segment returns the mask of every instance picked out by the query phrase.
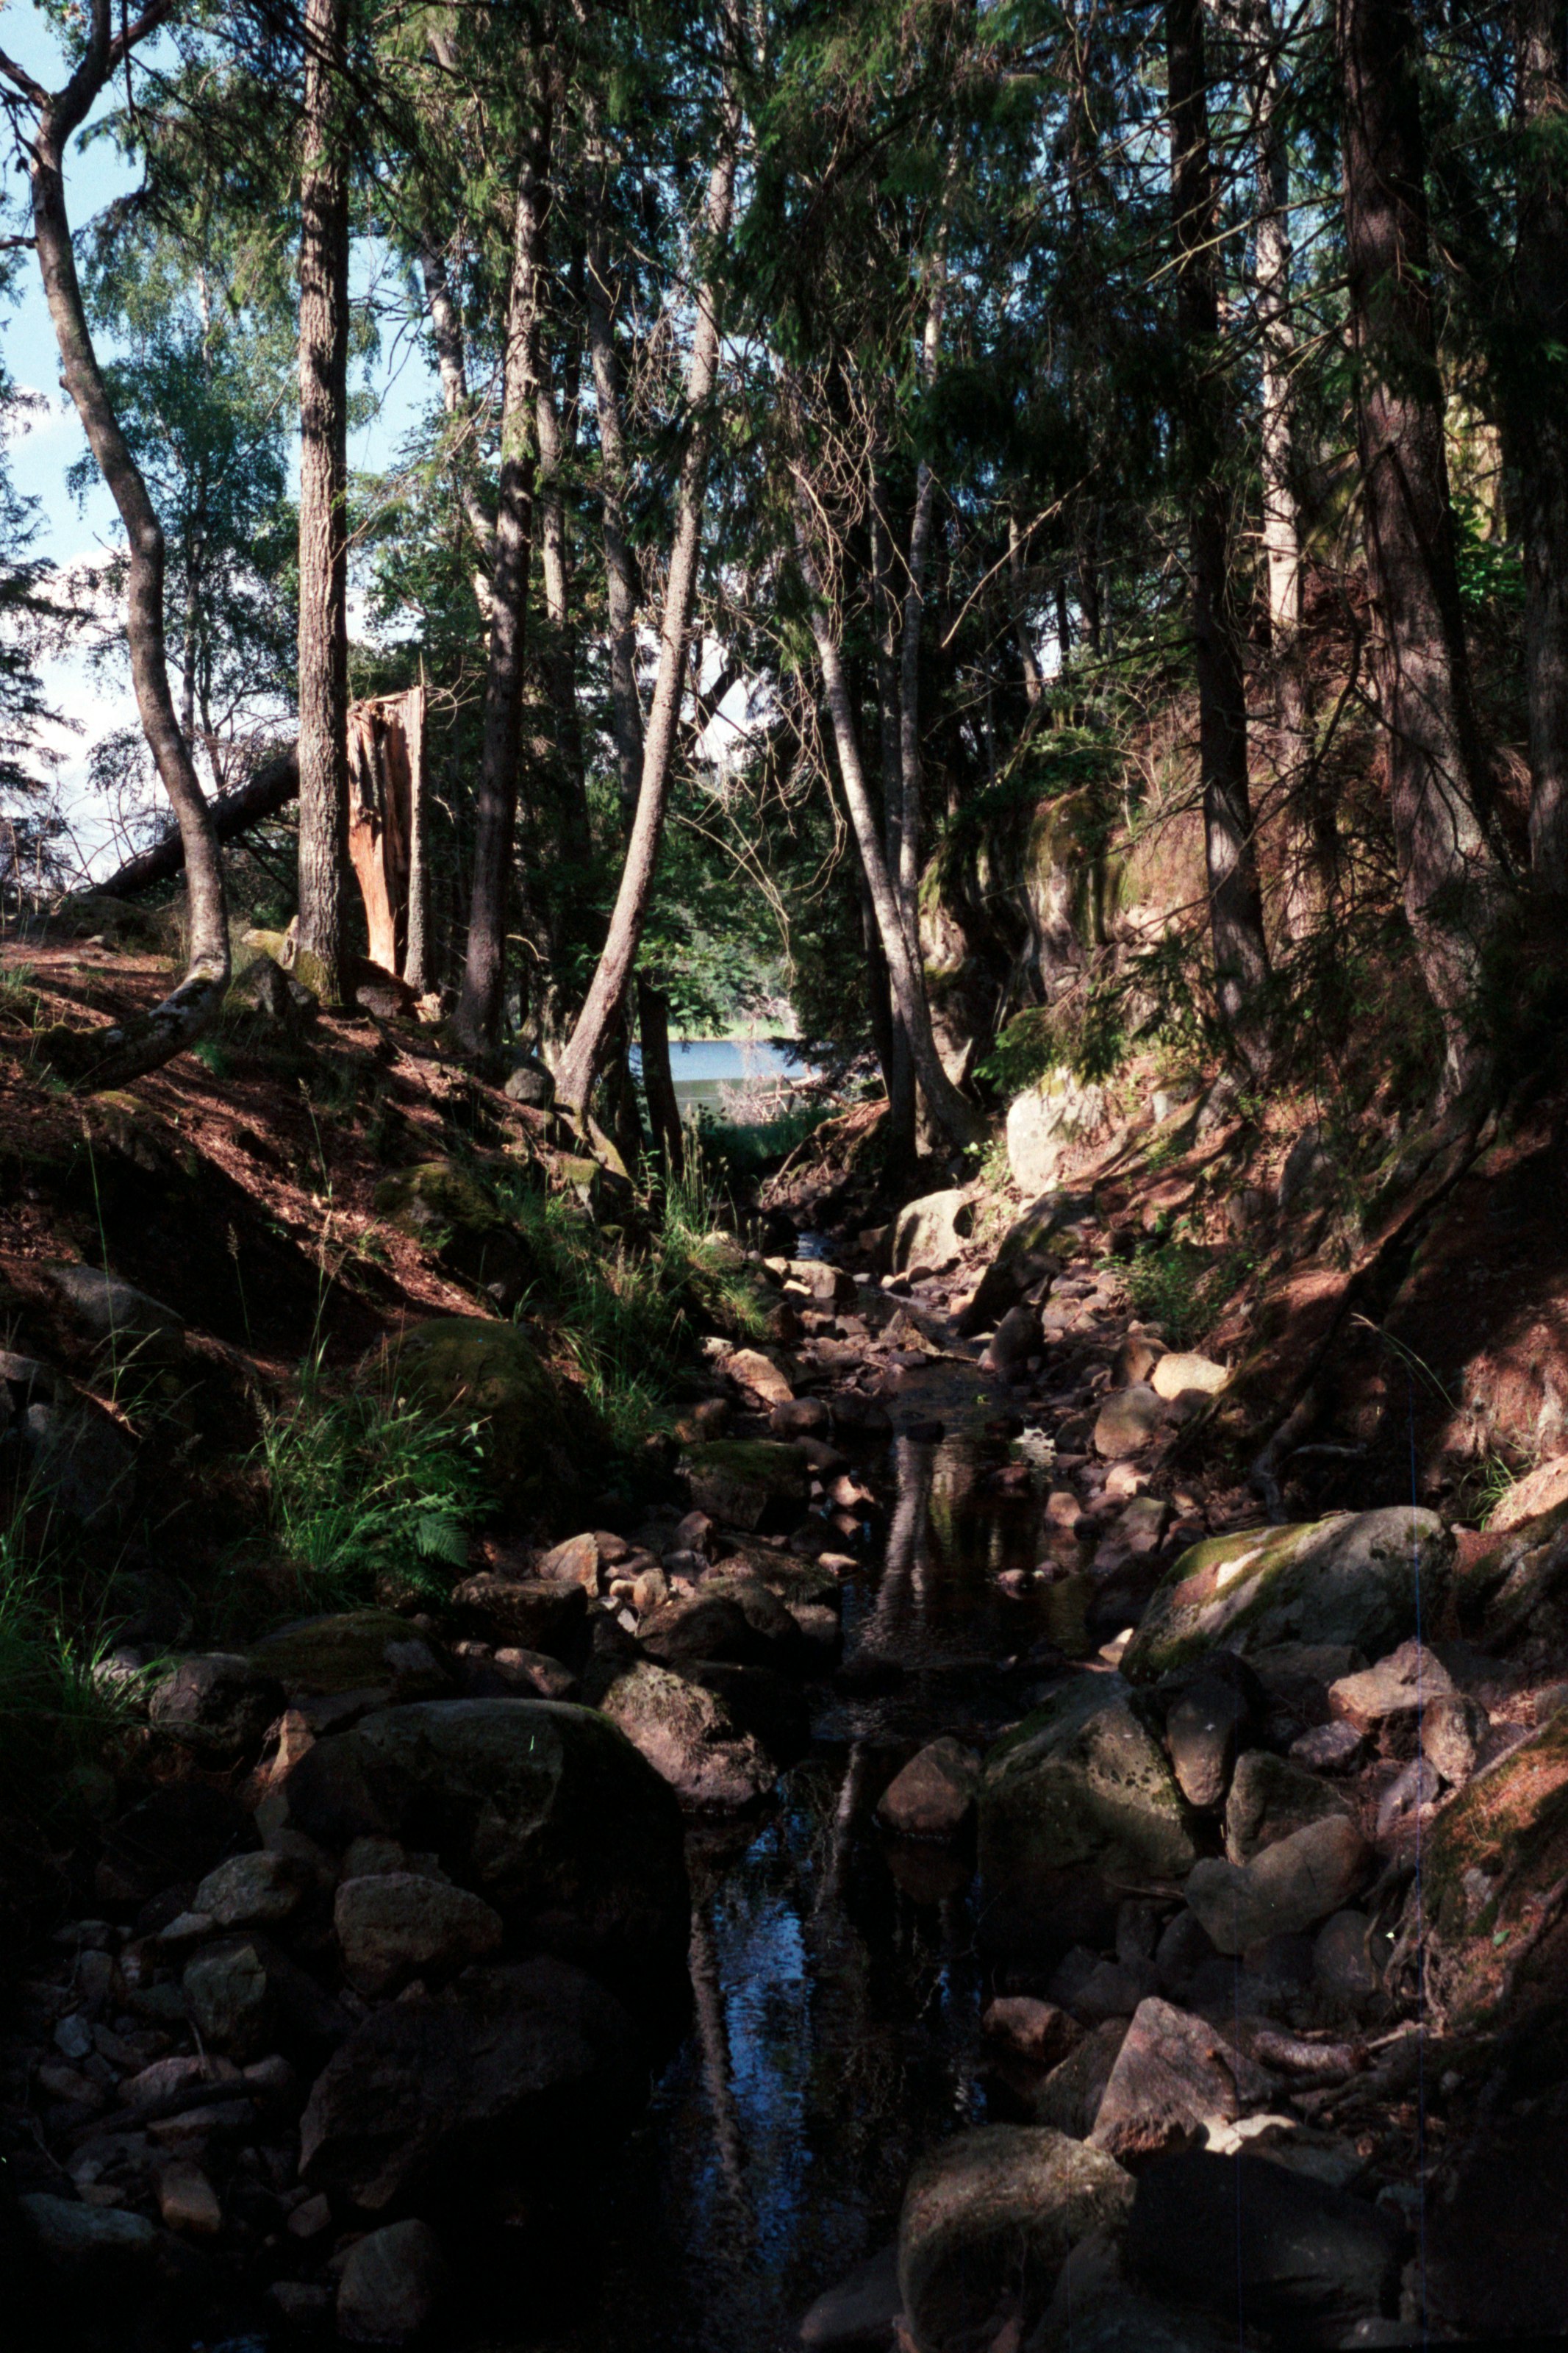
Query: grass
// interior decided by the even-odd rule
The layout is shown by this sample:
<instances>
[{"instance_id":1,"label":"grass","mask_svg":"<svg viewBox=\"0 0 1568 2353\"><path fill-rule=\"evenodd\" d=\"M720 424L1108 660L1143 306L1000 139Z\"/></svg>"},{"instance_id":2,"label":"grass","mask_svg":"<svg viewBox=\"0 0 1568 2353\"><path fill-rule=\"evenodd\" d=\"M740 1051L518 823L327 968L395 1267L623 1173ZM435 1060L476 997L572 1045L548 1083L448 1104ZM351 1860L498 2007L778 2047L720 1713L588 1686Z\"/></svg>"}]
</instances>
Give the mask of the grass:
<instances>
[{"instance_id":1,"label":"grass","mask_svg":"<svg viewBox=\"0 0 1568 2353\"><path fill-rule=\"evenodd\" d=\"M40 1535L25 1491L14 1503L0 1533L0 1808L10 1823L47 1829L62 1820L79 1800L81 1769L98 1762L110 1740L130 1719L131 1693L101 1673L109 1646L102 1635L79 1623L67 1589L66 1567L47 1519Z\"/></svg>"},{"instance_id":2,"label":"grass","mask_svg":"<svg viewBox=\"0 0 1568 2353\"><path fill-rule=\"evenodd\" d=\"M1175 1350L1196 1346L1215 1325L1223 1308L1254 1265L1253 1253L1242 1247L1217 1252L1181 1238L1168 1238L1139 1244L1123 1277L1132 1305L1142 1321L1159 1324L1168 1345Z\"/></svg>"},{"instance_id":3,"label":"grass","mask_svg":"<svg viewBox=\"0 0 1568 2353\"><path fill-rule=\"evenodd\" d=\"M696 1151L711 1180L725 1196L737 1202L749 1197L760 1180L773 1171L828 1120L837 1115L837 1107L830 1104L800 1104L767 1121L752 1124L720 1119L705 1109L699 1112Z\"/></svg>"}]
</instances>

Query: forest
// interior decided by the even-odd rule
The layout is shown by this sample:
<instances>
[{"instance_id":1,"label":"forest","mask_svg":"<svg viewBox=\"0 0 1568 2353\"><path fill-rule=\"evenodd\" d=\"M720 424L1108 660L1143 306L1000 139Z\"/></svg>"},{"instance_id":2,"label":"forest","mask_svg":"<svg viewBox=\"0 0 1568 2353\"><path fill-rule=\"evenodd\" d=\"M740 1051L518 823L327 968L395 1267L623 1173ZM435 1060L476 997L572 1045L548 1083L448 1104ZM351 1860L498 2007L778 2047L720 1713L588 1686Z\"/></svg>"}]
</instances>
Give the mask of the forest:
<instances>
[{"instance_id":1,"label":"forest","mask_svg":"<svg viewBox=\"0 0 1568 2353\"><path fill-rule=\"evenodd\" d=\"M1208 2353L1563 2338L1568 1998L1568 0L13 0L0 26L0 2270L23 2344L106 2353L275 2353L327 2341L504 2353Z\"/></svg>"}]
</instances>

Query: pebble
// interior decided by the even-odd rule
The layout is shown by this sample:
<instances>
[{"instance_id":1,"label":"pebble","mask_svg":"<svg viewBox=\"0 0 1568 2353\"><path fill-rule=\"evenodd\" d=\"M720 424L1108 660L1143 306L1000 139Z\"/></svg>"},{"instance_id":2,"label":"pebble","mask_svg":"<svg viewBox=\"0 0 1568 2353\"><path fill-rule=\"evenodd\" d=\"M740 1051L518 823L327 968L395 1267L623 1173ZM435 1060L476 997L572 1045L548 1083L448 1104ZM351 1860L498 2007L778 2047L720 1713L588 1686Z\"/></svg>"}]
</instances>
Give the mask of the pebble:
<instances>
[{"instance_id":1,"label":"pebble","mask_svg":"<svg viewBox=\"0 0 1568 2353\"><path fill-rule=\"evenodd\" d=\"M156 2185L160 2213L166 2226L198 2237L215 2236L222 2230L222 2208L211 2180L198 2165L188 2159L175 2158L160 2168Z\"/></svg>"}]
</instances>

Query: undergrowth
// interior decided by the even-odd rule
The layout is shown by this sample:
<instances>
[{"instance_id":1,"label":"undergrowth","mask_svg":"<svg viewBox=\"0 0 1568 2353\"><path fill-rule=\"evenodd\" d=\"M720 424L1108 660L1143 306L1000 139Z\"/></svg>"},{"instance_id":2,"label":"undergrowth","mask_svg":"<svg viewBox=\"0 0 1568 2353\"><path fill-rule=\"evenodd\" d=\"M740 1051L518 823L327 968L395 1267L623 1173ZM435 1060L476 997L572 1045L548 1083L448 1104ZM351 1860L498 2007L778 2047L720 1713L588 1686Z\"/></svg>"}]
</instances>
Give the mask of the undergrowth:
<instances>
[{"instance_id":1,"label":"undergrowth","mask_svg":"<svg viewBox=\"0 0 1568 2353\"><path fill-rule=\"evenodd\" d=\"M1139 1243L1123 1276L1131 1303L1142 1320L1159 1324L1167 1344L1175 1350L1196 1346L1215 1326L1224 1307L1255 1263L1252 1252L1242 1246L1217 1252L1188 1239L1173 1236Z\"/></svg>"},{"instance_id":2,"label":"undergrowth","mask_svg":"<svg viewBox=\"0 0 1568 2353\"><path fill-rule=\"evenodd\" d=\"M737 1204L745 1200L763 1178L772 1174L828 1120L837 1115L837 1105L826 1104L798 1104L768 1120L751 1124L720 1119L705 1109L700 1110L695 1144L702 1165L719 1189Z\"/></svg>"},{"instance_id":3,"label":"undergrowth","mask_svg":"<svg viewBox=\"0 0 1568 2353\"><path fill-rule=\"evenodd\" d=\"M112 1736L129 1720L130 1694L102 1672L109 1643L86 1624L68 1588L67 1567L47 1522L39 1536L26 1493L16 1499L0 1530L0 1810L7 1824L49 1828L80 1800L76 1771L97 1762Z\"/></svg>"}]
</instances>

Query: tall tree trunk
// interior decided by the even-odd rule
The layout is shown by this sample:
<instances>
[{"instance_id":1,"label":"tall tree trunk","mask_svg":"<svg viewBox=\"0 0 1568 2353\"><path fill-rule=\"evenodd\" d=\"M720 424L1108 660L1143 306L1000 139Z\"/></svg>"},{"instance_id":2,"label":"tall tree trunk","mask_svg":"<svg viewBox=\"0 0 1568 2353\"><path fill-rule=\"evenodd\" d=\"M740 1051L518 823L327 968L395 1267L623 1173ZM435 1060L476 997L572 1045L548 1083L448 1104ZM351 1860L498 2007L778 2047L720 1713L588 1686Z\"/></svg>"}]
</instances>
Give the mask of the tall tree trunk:
<instances>
[{"instance_id":1,"label":"tall tree trunk","mask_svg":"<svg viewBox=\"0 0 1568 2353\"><path fill-rule=\"evenodd\" d=\"M467 953L455 1028L465 1050L477 1057L490 1054L499 1047L506 969L506 945L517 806L527 601L537 465L538 344L542 291L543 214L551 124L542 78L535 75L516 195L505 332L500 471L491 576L492 603Z\"/></svg>"},{"instance_id":2,"label":"tall tree trunk","mask_svg":"<svg viewBox=\"0 0 1568 2353\"><path fill-rule=\"evenodd\" d=\"M580 867L592 854L584 754L577 698L576 643L571 611L570 571L563 477L566 460L566 443L555 385L542 354L537 414L539 453L538 497L542 565L547 638L542 651L542 665L554 723L562 792L561 850Z\"/></svg>"},{"instance_id":3,"label":"tall tree trunk","mask_svg":"<svg viewBox=\"0 0 1568 2353\"><path fill-rule=\"evenodd\" d=\"M300 284L300 490L299 518L299 940L295 970L327 1003L340 1002L344 987L347 851L347 408L349 212L342 92L346 0L306 0L304 132Z\"/></svg>"},{"instance_id":4,"label":"tall tree trunk","mask_svg":"<svg viewBox=\"0 0 1568 2353\"><path fill-rule=\"evenodd\" d=\"M1027 621L1025 543L1015 512L1008 512L1007 584L1009 614L1020 660L1026 701L1032 711L1039 702L1043 692L1043 679ZM1059 577L1057 584L1058 637L1065 622L1065 590Z\"/></svg>"},{"instance_id":5,"label":"tall tree trunk","mask_svg":"<svg viewBox=\"0 0 1568 2353\"><path fill-rule=\"evenodd\" d=\"M910 1042L915 1074L933 1123L956 1148L981 1141L984 1123L950 1080L937 1052L921 964L910 947L898 892L886 857L860 757L853 703L810 538L810 512L804 495L797 503L795 537L798 559L811 601L811 620L844 791L887 962L894 1006Z\"/></svg>"},{"instance_id":6,"label":"tall tree trunk","mask_svg":"<svg viewBox=\"0 0 1568 2353\"><path fill-rule=\"evenodd\" d=\"M654 1142L669 1176L679 1176L684 1169L684 1136L679 1101L675 1092L670 1050L668 998L640 974L636 984L643 1085Z\"/></svg>"},{"instance_id":7,"label":"tall tree trunk","mask_svg":"<svg viewBox=\"0 0 1568 2353\"><path fill-rule=\"evenodd\" d=\"M462 321L452 291L444 251L434 237L427 236L420 246L420 264L444 411L454 426L465 426L471 415ZM493 560L494 526L480 499L467 451L454 448L453 461L461 509L479 557L471 582L482 619L488 627L493 610L489 570Z\"/></svg>"},{"instance_id":8,"label":"tall tree trunk","mask_svg":"<svg viewBox=\"0 0 1568 2353\"><path fill-rule=\"evenodd\" d=\"M884 847L890 877L900 877L903 823L902 755L898 645L900 609L893 583L893 545L882 479L873 470L870 515L880 767L883 797ZM888 1054L883 1065L889 1097L888 1128L885 1157L891 1170L906 1167L915 1160L918 1138L918 1107L910 1041L887 979L886 960L882 958L881 987L888 1003ZM919 956L918 928L910 950ZM900 892L900 921L907 913Z\"/></svg>"},{"instance_id":9,"label":"tall tree trunk","mask_svg":"<svg viewBox=\"0 0 1568 2353\"><path fill-rule=\"evenodd\" d=\"M1217 1000L1234 1050L1256 1071L1268 1060L1260 1002L1268 970L1248 791L1246 691L1240 635L1231 598L1228 489L1225 477L1225 388L1220 375L1215 191L1210 150L1202 0L1168 0L1166 18L1173 217L1184 417L1185 420L1193 632L1197 684L1206 866Z\"/></svg>"},{"instance_id":10,"label":"tall tree trunk","mask_svg":"<svg viewBox=\"0 0 1568 2353\"><path fill-rule=\"evenodd\" d=\"M1372 661L1388 752L1393 828L1403 895L1423 975L1444 1023L1448 1096L1481 1074L1473 1002L1483 957L1500 915L1500 873L1485 822L1486 787L1474 724L1456 564L1443 428L1443 391L1436 356L1415 32L1406 0L1336 0L1336 35L1343 110L1342 154L1349 291L1358 366L1358 429L1372 630Z\"/></svg>"},{"instance_id":11,"label":"tall tree trunk","mask_svg":"<svg viewBox=\"0 0 1568 2353\"><path fill-rule=\"evenodd\" d=\"M1525 674L1531 780L1530 830L1531 862L1538 883L1557 897L1568 893L1568 173L1563 144L1568 134L1568 12L1563 0L1515 0L1515 120L1519 141L1516 280L1517 345L1508 374L1510 455L1517 469L1523 523Z\"/></svg>"},{"instance_id":12,"label":"tall tree trunk","mask_svg":"<svg viewBox=\"0 0 1568 2353\"><path fill-rule=\"evenodd\" d=\"M65 90L52 95L8 60L0 58L0 73L37 109L27 147L33 226L47 302L58 343L63 380L128 536L126 628L134 693L144 738L177 819L187 880L186 969L174 991L149 1015L92 1035L84 1083L91 1088L118 1086L173 1058L216 1022L228 984L230 957L222 866L216 833L171 692L165 649L163 535L144 481L121 428L92 343L76 267L63 177L64 149L134 43L167 12L156 8L117 38L111 35L108 0L92 0L88 47Z\"/></svg>"},{"instance_id":13,"label":"tall tree trunk","mask_svg":"<svg viewBox=\"0 0 1568 2353\"><path fill-rule=\"evenodd\" d=\"M558 1096L584 1117L612 1020L623 1005L643 931L661 842L683 692L689 637L697 584L701 520L713 427L712 408L720 358L719 286L716 269L709 269L698 293L696 323L686 384L686 404L691 418L677 490L676 522L667 575L658 675L642 747L637 802L606 939L585 1002L556 1073ZM731 216L740 122L738 103L731 93L726 97L719 153L709 181L701 231L708 251L717 261L727 247Z\"/></svg>"}]
</instances>

